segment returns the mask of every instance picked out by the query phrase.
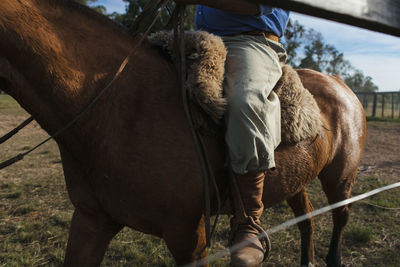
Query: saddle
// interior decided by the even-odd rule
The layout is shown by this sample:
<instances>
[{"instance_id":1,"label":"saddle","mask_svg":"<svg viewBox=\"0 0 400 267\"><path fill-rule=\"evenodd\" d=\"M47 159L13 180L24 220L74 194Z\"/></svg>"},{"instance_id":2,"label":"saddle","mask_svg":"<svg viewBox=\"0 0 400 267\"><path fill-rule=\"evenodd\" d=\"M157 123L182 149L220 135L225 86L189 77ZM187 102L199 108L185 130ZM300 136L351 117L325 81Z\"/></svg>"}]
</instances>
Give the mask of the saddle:
<instances>
[{"instance_id":1,"label":"saddle","mask_svg":"<svg viewBox=\"0 0 400 267\"><path fill-rule=\"evenodd\" d=\"M185 49L187 65L187 77L185 86L192 102L196 103L215 123L220 124L226 108L227 102L223 92L224 70L224 66L227 52L224 44L221 38L215 35L203 31L185 32ZM287 144L297 143L307 139L314 138L320 133L322 126L322 120L319 108L314 98L309 91L305 89L296 71L287 64L282 67L283 74L273 90L277 93L281 103L281 111L282 143ZM148 40L152 46L159 47L168 54L171 59L175 59L174 42L174 38L172 32L168 31L160 31L149 36ZM192 109L198 110L196 104ZM201 122L208 121L200 119L196 121L203 121Z\"/></svg>"}]
</instances>

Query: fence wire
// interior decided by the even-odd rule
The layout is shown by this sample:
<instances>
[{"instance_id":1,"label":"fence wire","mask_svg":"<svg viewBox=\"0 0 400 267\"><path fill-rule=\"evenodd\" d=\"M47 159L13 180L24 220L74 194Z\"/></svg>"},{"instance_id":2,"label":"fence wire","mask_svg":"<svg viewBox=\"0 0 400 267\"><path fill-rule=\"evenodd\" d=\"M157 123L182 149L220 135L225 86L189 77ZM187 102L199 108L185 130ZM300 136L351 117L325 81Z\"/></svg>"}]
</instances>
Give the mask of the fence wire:
<instances>
[{"instance_id":1,"label":"fence wire","mask_svg":"<svg viewBox=\"0 0 400 267\"><path fill-rule=\"evenodd\" d=\"M373 190L351 198L329 205L298 217L294 218L283 223L277 226L272 227L266 231L268 235L276 233L297 224L298 223L340 207L353 203L388 190L400 187L400 182L398 182L382 187ZM226 256L230 255L230 253L238 250L246 246L248 242L243 242L219 252L213 254L204 259L203 259L196 263L196 266L202 266L207 263L211 263L217 260ZM258 235L258 239L265 237L263 234ZM191 263L184 266L185 267L193 266L194 263Z\"/></svg>"}]
</instances>

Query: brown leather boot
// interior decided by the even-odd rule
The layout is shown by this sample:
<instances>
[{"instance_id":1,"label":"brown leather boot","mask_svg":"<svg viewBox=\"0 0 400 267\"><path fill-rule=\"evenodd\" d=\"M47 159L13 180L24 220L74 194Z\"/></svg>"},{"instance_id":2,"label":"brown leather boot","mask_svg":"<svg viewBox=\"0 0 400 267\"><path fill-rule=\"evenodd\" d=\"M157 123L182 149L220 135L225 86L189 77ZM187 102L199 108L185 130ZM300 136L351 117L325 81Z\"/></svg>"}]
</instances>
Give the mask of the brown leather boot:
<instances>
[{"instance_id":1,"label":"brown leather boot","mask_svg":"<svg viewBox=\"0 0 400 267\"><path fill-rule=\"evenodd\" d=\"M262 198L264 181L265 176L264 172L252 172L242 175L235 174L232 172L231 194L233 202L234 211L234 216L231 221L231 266L258 266L264 261L264 249L257 236L265 231L260 227L260 217L263 211L264 206L262 202Z\"/></svg>"}]
</instances>

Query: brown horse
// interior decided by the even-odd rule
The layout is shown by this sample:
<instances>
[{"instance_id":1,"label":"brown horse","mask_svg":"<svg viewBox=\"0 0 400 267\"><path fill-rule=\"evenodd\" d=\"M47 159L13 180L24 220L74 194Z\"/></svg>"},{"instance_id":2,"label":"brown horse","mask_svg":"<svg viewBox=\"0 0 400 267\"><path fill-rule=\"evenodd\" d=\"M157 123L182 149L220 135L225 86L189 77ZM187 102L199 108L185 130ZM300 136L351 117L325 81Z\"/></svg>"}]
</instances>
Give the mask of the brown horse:
<instances>
[{"instance_id":1,"label":"brown horse","mask_svg":"<svg viewBox=\"0 0 400 267\"><path fill-rule=\"evenodd\" d=\"M184 112L174 65L147 44L143 44L137 50L121 77L77 123L56 138L61 154L68 192L75 209L72 221L64 266L96 266L100 264L109 241L125 226L163 238L178 264L194 262L207 254L199 252L205 244L203 180L198 159ZM112 22L84 7L65 0L0 0L0 78L7 90L38 122L49 133L54 133L68 122L100 92L113 76L123 59L138 41ZM340 79L309 70L298 70L305 87L315 96L322 113L324 130L316 139L305 141L292 146L282 145L276 150L277 169L269 172L265 181L264 202L267 208L286 199L297 216L313 210L304 188L312 179L319 177L330 204L350 197L365 139L365 121L362 107L353 93ZM349 215L349 206L333 211L334 227L327 262L329 266L340 266L342 234ZM225 182L223 141L209 137L206 141L210 157L219 185ZM307 265L313 262L313 220L299 224L302 242L301 264Z\"/></svg>"}]
</instances>

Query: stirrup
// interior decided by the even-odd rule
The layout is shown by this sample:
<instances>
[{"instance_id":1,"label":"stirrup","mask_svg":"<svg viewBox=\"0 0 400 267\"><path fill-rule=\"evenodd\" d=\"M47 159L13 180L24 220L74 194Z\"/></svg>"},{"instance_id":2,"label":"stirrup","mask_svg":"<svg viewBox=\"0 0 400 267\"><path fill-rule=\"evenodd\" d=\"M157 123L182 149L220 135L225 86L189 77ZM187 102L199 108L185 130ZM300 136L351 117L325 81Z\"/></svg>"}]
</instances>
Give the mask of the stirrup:
<instances>
[{"instance_id":1,"label":"stirrup","mask_svg":"<svg viewBox=\"0 0 400 267\"><path fill-rule=\"evenodd\" d=\"M263 229L261 225L257 224L251 216L247 216L247 223L255 228L258 232L257 237L261 243L263 247L264 253L263 262L266 261L269 256L269 254L271 250L271 242L269 236L265 230ZM231 231L229 237L228 245L231 247L233 245L233 241L237 232L239 225L239 224L236 219L233 219L233 223L231 223Z\"/></svg>"},{"instance_id":2,"label":"stirrup","mask_svg":"<svg viewBox=\"0 0 400 267\"><path fill-rule=\"evenodd\" d=\"M253 226L259 231L259 235L258 233L257 237L260 241L262 244L264 248L264 254L263 263L269 256L269 254L271 250L271 242L269 236L265 230L260 226L262 225L257 224L252 217L249 217L251 222L252 222L252 226Z\"/></svg>"}]
</instances>

